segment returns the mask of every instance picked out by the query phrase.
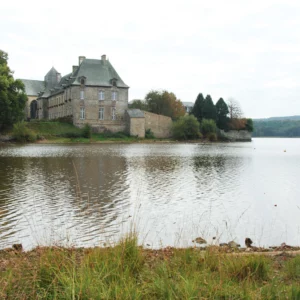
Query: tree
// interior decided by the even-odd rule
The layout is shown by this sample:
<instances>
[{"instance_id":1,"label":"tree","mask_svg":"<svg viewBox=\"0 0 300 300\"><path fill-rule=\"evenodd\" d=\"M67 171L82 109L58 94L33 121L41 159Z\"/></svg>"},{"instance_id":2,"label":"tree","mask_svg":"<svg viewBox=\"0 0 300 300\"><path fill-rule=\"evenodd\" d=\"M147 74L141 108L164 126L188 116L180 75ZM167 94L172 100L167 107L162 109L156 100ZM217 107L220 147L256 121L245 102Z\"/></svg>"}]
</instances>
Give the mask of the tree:
<instances>
[{"instance_id":1,"label":"tree","mask_svg":"<svg viewBox=\"0 0 300 300\"><path fill-rule=\"evenodd\" d=\"M216 120L216 109L212 100L212 99L210 95L207 95L204 101L203 108L203 118L206 119Z\"/></svg>"},{"instance_id":2,"label":"tree","mask_svg":"<svg viewBox=\"0 0 300 300\"><path fill-rule=\"evenodd\" d=\"M203 93L199 93L196 100L192 110L191 113L192 114L197 118L198 122L202 123L201 122L203 118L203 112L204 98L202 94Z\"/></svg>"},{"instance_id":3,"label":"tree","mask_svg":"<svg viewBox=\"0 0 300 300\"><path fill-rule=\"evenodd\" d=\"M224 130L227 129L228 125L227 126L228 120L228 118L229 110L227 105L223 99L224 98L220 98L217 102L215 106L216 108L216 115L217 127Z\"/></svg>"},{"instance_id":4,"label":"tree","mask_svg":"<svg viewBox=\"0 0 300 300\"><path fill-rule=\"evenodd\" d=\"M13 73L8 66L7 62L8 58L8 54L0 49L0 130L6 127L9 127L18 122L24 120L25 111L25 107L27 99L25 92L25 88L23 84L20 80L14 80Z\"/></svg>"},{"instance_id":5,"label":"tree","mask_svg":"<svg viewBox=\"0 0 300 300\"><path fill-rule=\"evenodd\" d=\"M247 121L245 127L246 130L250 132L253 132L254 128L253 124L253 120L250 118L246 119Z\"/></svg>"},{"instance_id":6,"label":"tree","mask_svg":"<svg viewBox=\"0 0 300 300\"><path fill-rule=\"evenodd\" d=\"M187 116L180 117L177 121L173 123L172 130L173 136L174 138L183 140L194 139L201 137L201 135L199 131L199 125L200 125L195 116L191 115L185 115Z\"/></svg>"},{"instance_id":7,"label":"tree","mask_svg":"<svg viewBox=\"0 0 300 300\"><path fill-rule=\"evenodd\" d=\"M146 95L145 100L146 104L148 107L149 111L154 113L163 115L171 117L174 121L180 117L185 115L185 109L182 103L179 99L176 98L175 94L167 91L158 91L152 90Z\"/></svg>"},{"instance_id":8,"label":"tree","mask_svg":"<svg viewBox=\"0 0 300 300\"><path fill-rule=\"evenodd\" d=\"M232 98L229 98L228 101L228 105L229 115L230 119L237 119L242 118L243 114L239 102Z\"/></svg>"},{"instance_id":9,"label":"tree","mask_svg":"<svg viewBox=\"0 0 300 300\"><path fill-rule=\"evenodd\" d=\"M200 126L201 132L206 138L209 134L210 134L214 133L215 135L217 129L216 122L214 120L210 119L203 119Z\"/></svg>"},{"instance_id":10,"label":"tree","mask_svg":"<svg viewBox=\"0 0 300 300\"><path fill-rule=\"evenodd\" d=\"M129 103L128 107L131 109L140 109L146 111L148 111L148 107L145 101L138 99L134 99L136 100L131 101L131 103Z\"/></svg>"}]
</instances>

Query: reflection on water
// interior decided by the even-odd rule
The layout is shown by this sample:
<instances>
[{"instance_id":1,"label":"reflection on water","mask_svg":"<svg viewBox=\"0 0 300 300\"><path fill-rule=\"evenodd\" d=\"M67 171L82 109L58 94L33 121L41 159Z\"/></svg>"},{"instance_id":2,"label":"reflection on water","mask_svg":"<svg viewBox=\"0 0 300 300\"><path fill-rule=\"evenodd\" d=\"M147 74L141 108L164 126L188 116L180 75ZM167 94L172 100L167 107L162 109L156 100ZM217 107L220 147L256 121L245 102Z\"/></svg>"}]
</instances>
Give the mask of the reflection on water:
<instances>
[{"instance_id":1,"label":"reflection on water","mask_svg":"<svg viewBox=\"0 0 300 300\"><path fill-rule=\"evenodd\" d=\"M0 249L21 241L27 249L39 244L51 244L55 243L80 246L100 245L104 242L116 240L134 223L140 234L141 241L156 247L167 245L187 246L195 236L202 236L209 240L215 237L222 242L234 239L242 244L246 236L251 237L257 245L269 245L283 243L300 244L300 212L298 175L300 168L300 139L254 139L252 143L217 144L209 145L196 144L106 145L6 145L0 147Z\"/></svg>"}]
</instances>

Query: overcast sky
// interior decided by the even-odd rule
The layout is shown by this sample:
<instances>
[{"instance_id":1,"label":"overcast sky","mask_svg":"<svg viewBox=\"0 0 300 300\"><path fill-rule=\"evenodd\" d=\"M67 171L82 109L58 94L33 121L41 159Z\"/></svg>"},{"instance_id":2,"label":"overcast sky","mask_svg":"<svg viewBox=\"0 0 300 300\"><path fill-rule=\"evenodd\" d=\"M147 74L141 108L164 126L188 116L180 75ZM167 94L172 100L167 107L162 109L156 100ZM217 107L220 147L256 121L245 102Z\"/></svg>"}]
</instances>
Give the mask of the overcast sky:
<instances>
[{"instance_id":1,"label":"overcast sky","mask_svg":"<svg viewBox=\"0 0 300 300\"><path fill-rule=\"evenodd\" d=\"M194 102L199 92L210 95L215 103L221 96L226 100L231 97L238 100L246 117L262 117L300 115L300 0L231 0L213 1L191 0L179 1L159 0L143 1L139 0L81 1L44 1L23 0L1 2L0 35L0 49L9 53L9 65L17 78L36 79L41 80L53 65L63 76L71 71L72 65L78 65L78 56L82 55L88 58L100 59L102 54L106 54L114 67L126 84L130 86L129 99L143 99L150 89L164 89L174 92L180 100Z\"/></svg>"}]
</instances>

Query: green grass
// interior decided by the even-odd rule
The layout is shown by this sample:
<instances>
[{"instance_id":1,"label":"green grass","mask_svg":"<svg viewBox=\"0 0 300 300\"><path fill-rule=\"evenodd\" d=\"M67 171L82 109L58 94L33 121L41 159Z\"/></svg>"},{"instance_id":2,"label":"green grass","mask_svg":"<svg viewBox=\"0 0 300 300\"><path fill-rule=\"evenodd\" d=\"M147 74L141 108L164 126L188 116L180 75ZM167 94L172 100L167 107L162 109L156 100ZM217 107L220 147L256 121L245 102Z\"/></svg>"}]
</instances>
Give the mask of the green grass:
<instances>
[{"instance_id":1,"label":"green grass","mask_svg":"<svg viewBox=\"0 0 300 300\"><path fill-rule=\"evenodd\" d=\"M103 142L115 141L118 142L133 142L139 140L135 137L131 137L122 132L112 133L108 132L104 133L93 133L91 138L83 138L83 130L69 123L59 122L31 121L33 122L26 123L26 127L32 131L36 135L41 138L41 136L52 143L80 143Z\"/></svg>"},{"instance_id":2,"label":"green grass","mask_svg":"<svg viewBox=\"0 0 300 300\"><path fill-rule=\"evenodd\" d=\"M37 134L46 138L48 138L60 136L66 134L81 134L81 129L76 127L73 125L68 123L56 122L27 122L27 127Z\"/></svg>"},{"instance_id":3,"label":"green grass","mask_svg":"<svg viewBox=\"0 0 300 300\"><path fill-rule=\"evenodd\" d=\"M194 248L180 249L169 248L158 250L147 250L138 246L135 234L126 237L113 247L88 249L60 248L39 248L27 253L14 254L0 253L0 299L7 299L299 299L300 295L299 266L300 256L295 258L281 257L272 258L260 255L243 255L235 256L231 254L221 253L214 248L203 251Z\"/></svg>"}]
</instances>

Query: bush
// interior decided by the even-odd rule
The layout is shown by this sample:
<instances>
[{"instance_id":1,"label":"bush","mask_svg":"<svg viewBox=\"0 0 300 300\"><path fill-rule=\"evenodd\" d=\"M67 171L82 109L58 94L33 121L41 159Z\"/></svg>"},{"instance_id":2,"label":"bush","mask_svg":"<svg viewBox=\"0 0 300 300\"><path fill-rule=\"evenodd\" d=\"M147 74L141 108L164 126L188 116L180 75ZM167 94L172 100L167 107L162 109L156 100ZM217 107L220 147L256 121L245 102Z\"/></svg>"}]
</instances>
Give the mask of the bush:
<instances>
[{"instance_id":1,"label":"bush","mask_svg":"<svg viewBox=\"0 0 300 300\"><path fill-rule=\"evenodd\" d=\"M154 139L155 138L154 133L150 130L152 129L147 129L145 132L145 138L148 139Z\"/></svg>"},{"instance_id":2,"label":"bush","mask_svg":"<svg viewBox=\"0 0 300 300\"><path fill-rule=\"evenodd\" d=\"M12 134L15 139L19 142L32 142L36 141L36 137L37 138L33 131L26 127L26 124L23 122L19 122L13 125L13 130Z\"/></svg>"},{"instance_id":3,"label":"bush","mask_svg":"<svg viewBox=\"0 0 300 300\"><path fill-rule=\"evenodd\" d=\"M215 121L211 119L203 119L202 123L201 121L201 126L200 126L202 134L206 137L209 137L209 134L213 133L216 134L217 128Z\"/></svg>"},{"instance_id":4,"label":"bush","mask_svg":"<svg viewBox=\"0 0 300 300\"><path fill-rule=\"evenodd\" d=\"M87 138L91 138L92 134L92 129L91 127L87 122L82 129L82 137Z\"/></svg>"},{"instance_id":5,"label":"bush","mask_svg":"<svg viewBox=\"0 0 300 300\"><path fill-rule=\"evenodd\" d=\"M196 118L192 115L188 115L179 118L178 121L174 122L172 128L173 137L180 140L184 140L201 138L202 136L200 132L199 131L199 123Z\"/></svg>"},{"instance_id":6,"label":"bush","mask_svg":"<svg viewBox=\"0 0 300 300\"><path fill-rule=\"evenodd\" d=\"M212 133L209 133L207 137L209 140L209 141L213 142L211 141L216 141L217 140L217 136L216 133L210 132Z\"/></svg>"}]
</instances>

